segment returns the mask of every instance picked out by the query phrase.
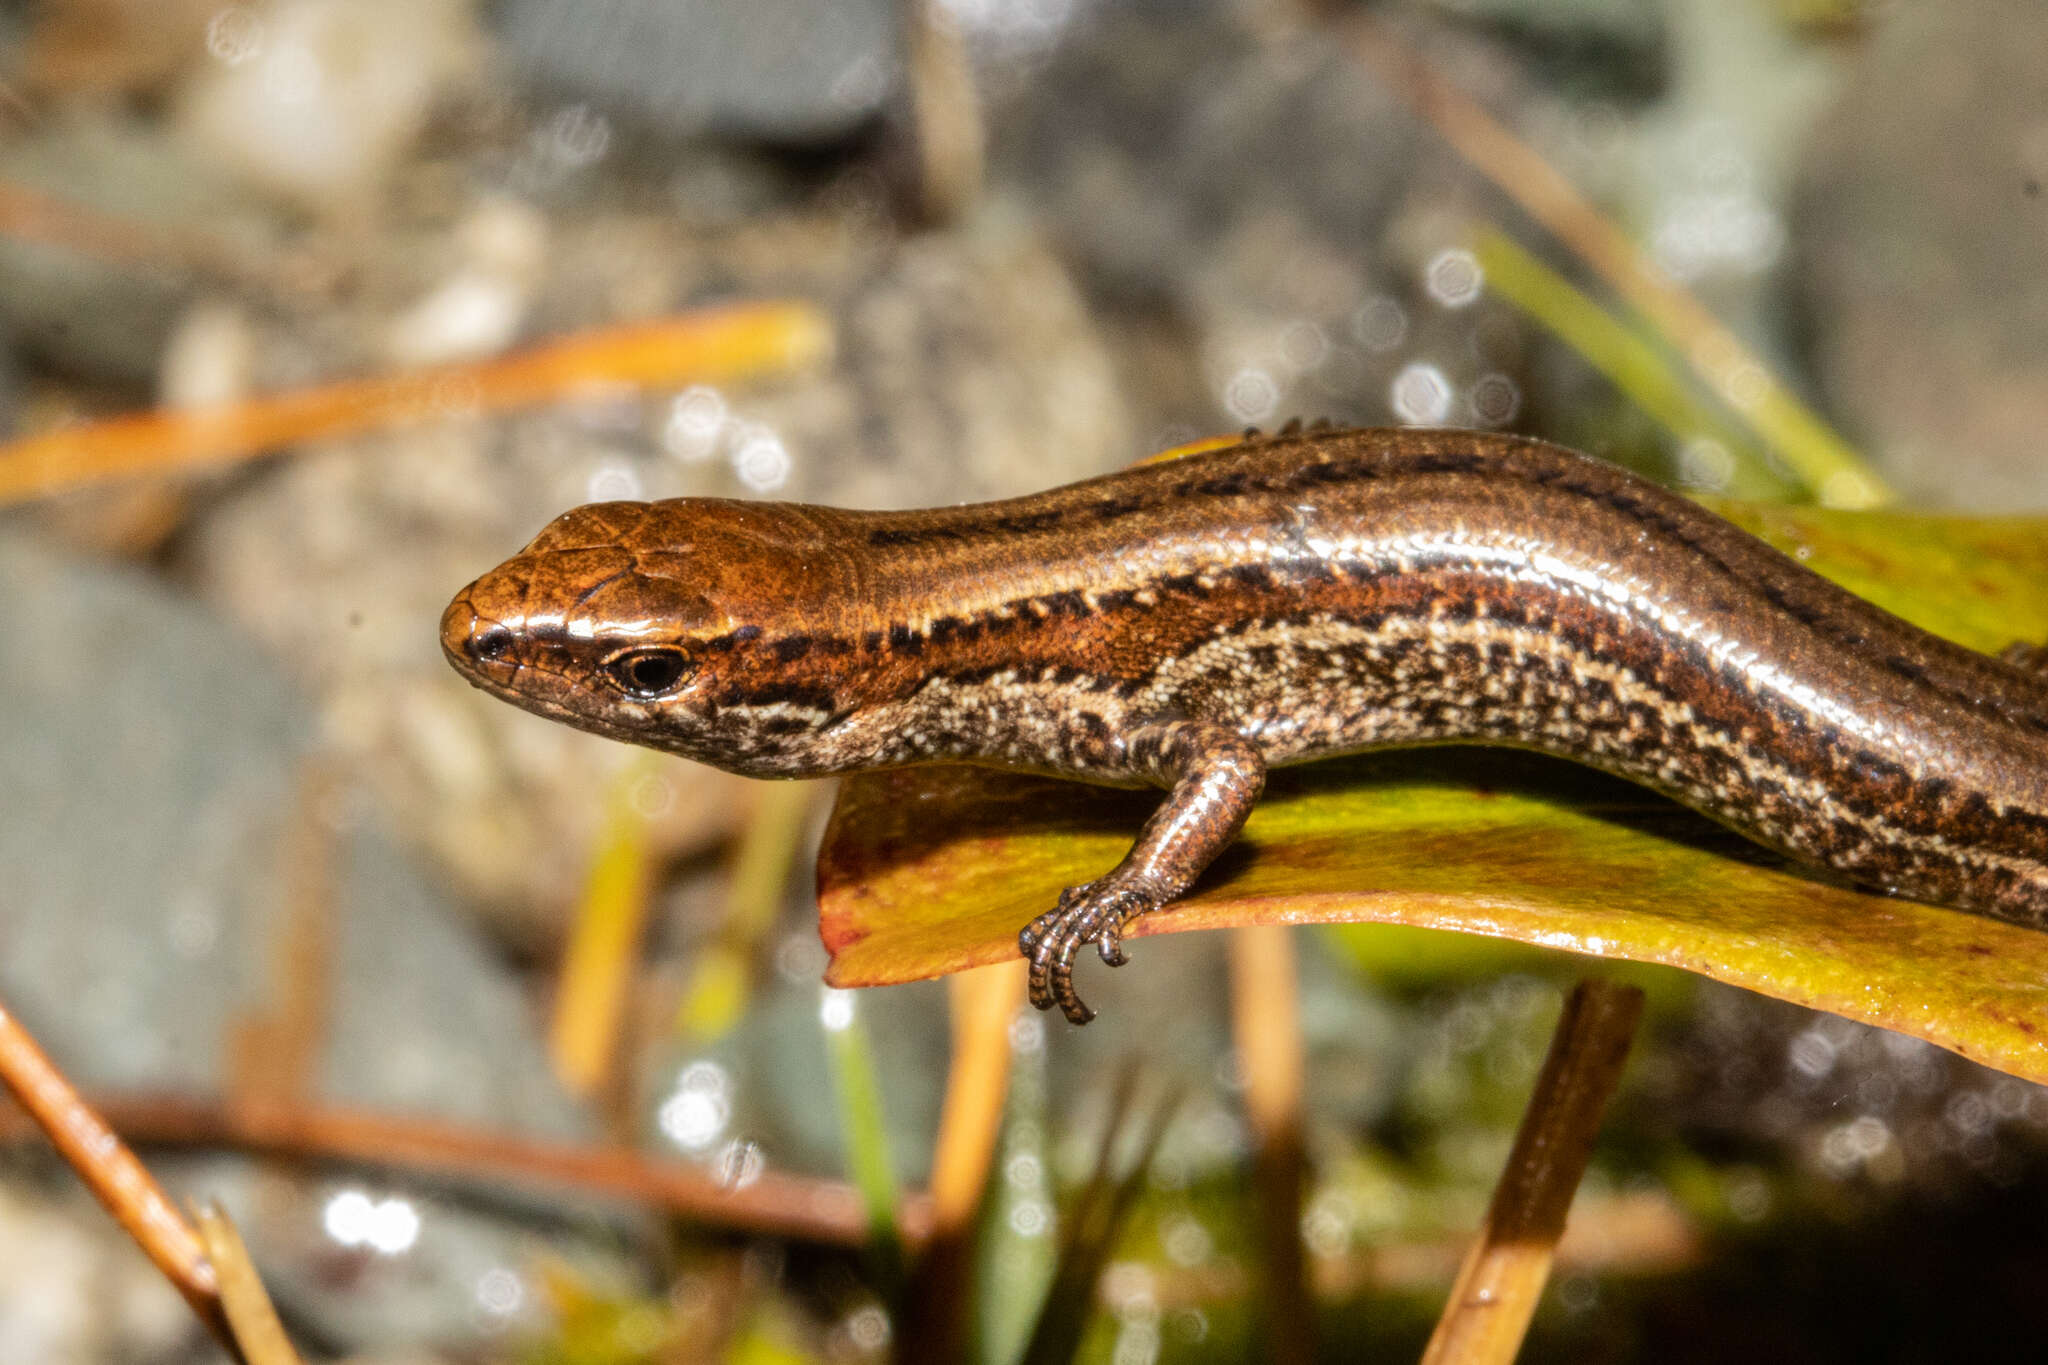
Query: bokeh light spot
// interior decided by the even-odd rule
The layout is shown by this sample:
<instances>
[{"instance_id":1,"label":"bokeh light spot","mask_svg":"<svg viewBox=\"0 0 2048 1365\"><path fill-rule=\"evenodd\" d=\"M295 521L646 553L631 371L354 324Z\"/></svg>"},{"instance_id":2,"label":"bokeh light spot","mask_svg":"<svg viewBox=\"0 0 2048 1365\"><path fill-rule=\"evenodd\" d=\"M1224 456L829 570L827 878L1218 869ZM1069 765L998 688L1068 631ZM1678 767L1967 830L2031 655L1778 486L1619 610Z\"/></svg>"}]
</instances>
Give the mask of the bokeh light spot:
<instances>
[{"instance_id":1,"label":"bokeh light spot","mask_svg":"<svg viewBox=\"0 0 2048 1365\"><path fill-rule=\"evenodd\" d=\"M1484 272L1475 255L1469 250L1454 248L1442 251L1430 260L1424 271L1424 287L1435 301L1446 308L1455 309L1464 308L1475 302L1483 292Z\"/></svg>"},{"instance_id":2,"label":"bokeh light spot","mask_svg":"<svg viewBox=\"0 0 2048 1365\"><path fill-rule=\"evenodd\" d=\"M1413 362L1396 374L1389 387L1389 401L1397 418L1406 425L1440 425L1449 415L1452 398L1451 387L1439 367L1425 362Z\"/></svg>"}]
</instances>

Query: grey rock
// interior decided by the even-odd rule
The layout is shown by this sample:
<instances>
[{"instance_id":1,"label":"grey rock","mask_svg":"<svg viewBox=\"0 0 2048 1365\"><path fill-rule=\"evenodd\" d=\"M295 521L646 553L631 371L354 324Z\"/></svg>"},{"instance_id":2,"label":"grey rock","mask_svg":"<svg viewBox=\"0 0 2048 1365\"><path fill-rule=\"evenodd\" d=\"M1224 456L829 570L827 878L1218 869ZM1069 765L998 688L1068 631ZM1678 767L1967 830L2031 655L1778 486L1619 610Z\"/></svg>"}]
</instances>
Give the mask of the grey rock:
<instances>
[{"instance_id":1,"label":"grey rock","mask_svg":"<svg viewBox=\"0 0 2048 1365\"><path fill-rule=\"evenodd\" d=\"M1352 56L1316 33L1260 37L1213 17L1178 24L1119 13L1062 51L992 118L992 180L1041 213L1111 317L1133 331L1119 340L1128 380L1150 395L1159 445L1249 425L1275 426L1294 416L1370 425L1401 419L1485 425L1496 405L1476 400L1483 382L1498 385L1495 334L1516 327L1491 298L1441 303L1424 286L1438 259L1460 242L1459 223L1499 214L1497 199ZM1429 55L1489 105L1523 91L1510 67L1467 42ZM1432 390L1440 405L1396 400L1404 382Z\"/></svg>"},{"instance_id":2,"label":"grey rock","mask_svg":"<svg viewBox=\"0 0 2048 1365\"><path fill-rule=\"evenodd\" d=\"M502 34L515 60L538 81L676 135L718 133L806 143L841 138L876 116L903 81L896 8L886 0L751 0L746 5L665 0L512 0L499 11Z\"/></svg>"},{"instance_id":3,"label":"grey rock","mask_svg":"<svg viewBox=\"0 0 2048 1365\"><path fill-rule=\"evenodd\" d=\"M234 1039L251 1018L279 1009L277 973L291 874L281 840L315 736L307 709L259 650L222 622L143 575L67 558L18 535L0 540L0 600L9 604L0 670L0 789L7 793L0 851L0 995L75 1080L89 1089L213 1096L228 1090ZM334 824L332 950L324 964L330 998L317 1074L303 1079L309 1102L568 1139L588 1132L586 1116L553 1085L520 987L353 802L340 802ZM326 1224L331 1202L351 1181L269 1175L252 1188L248 1163L214 1158L161 1164L193 1197L225 1196L281 1294L346 1341L418 1339L469 1333L477 1277L524 1261L524 1235L500 1218L418 1197L397 1177L366 1182L379 1201L399 1199L421 1219L418 1237L402 1255L341 1244Z\"/></svg>"},{"instance_id":4,"label":"grey rock","mask_svg":"<svg viewBox=\"0 0 2048 1365\"><path fill-rule=\"evenodd\" d=\"M993 120L995 164L1005 181L1026 187L1098 285L1143 297L1172 289L1215 262L1215 248L1247 220L1278 214L1309 219L1331 236L1354 243L1378 240L1414 170L1418 136L1396 101L1325 41L1308 36L1261 44L1224 22L1179 23L1119 16L1065 50L1016 101ZM1341 175L1330 175L1322 158L1339 145L1358 152Z\"/></svg>"},{"instance_id":5,"label":"grey rock","mask_svg":"<svg viewBox=\"0 0 2048 1365\"><path fill-rule=\"evenodd\" d=\"M238 243L252 260L263 256L282 233L282 225L240 188L192 155L158 126L83 113L60 117L0 149L0 178L124 226L139 240L157 233L174 242L181 233L201 234L224 250ZM165 340L197 284L170 249L160 256L117 252L12 234L0 238L0 316L23 349L87 378L137 384L152 384Z\"/></svg>"},{"instance_id":6,"label":"grey rock","mask_svg":"<svg viewBox=\"0 0 2048 1365\"><path fill-rule=\"evenodd\" d=\"M1889 6L1838 103L1824 119L1808 149L1794 240L1818 377L1836 412L1910 498L1999 512L2048 506L2048 471L2041 434L2048 426L2048 274L2039 267L2048 232L2048 127L2048 10L2030 0L1965 0L1937 6Z\"/></svg>"},{"instance_id":7,"label":"grey rock","mask_svg":"<svg viewBox=\"0 0 2048 1365\"><path fill-rule=\"evenodd\" d=\"M142 576L62 558L19 538L0 542L0 599L14 603L0 685L10 702L0 723L0 788L12 794L0 834L0 881L10 905L0 980L19 1012L94 1086L218 1089L224 1073L223 1040L237 1019L264 1006L284 901L280 838L313 737L307 710L259 651L227 626ZM578 1110L551 1087L520 991L369 821L343 814L337 834L335 995L328 1053L312 1090L330 1102L564 1135L581 1130Z\"/></svg>"}]
</instances>

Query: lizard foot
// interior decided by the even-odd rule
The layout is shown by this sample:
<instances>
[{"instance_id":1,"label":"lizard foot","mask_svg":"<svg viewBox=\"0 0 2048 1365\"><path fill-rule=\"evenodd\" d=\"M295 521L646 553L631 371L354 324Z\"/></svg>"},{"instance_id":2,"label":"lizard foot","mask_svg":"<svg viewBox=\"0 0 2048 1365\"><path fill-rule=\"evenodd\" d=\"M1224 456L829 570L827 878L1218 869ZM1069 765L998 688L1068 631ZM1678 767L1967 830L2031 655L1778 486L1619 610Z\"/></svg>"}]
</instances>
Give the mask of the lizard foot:
<instances>
[{"instance_id":1,"label":"lizard foot","mask_svg":"<svg viewBox=\"0 0 2048 1365\"><path fill-rule=\"evenodd\" d=\"M1063 891L1056 906L1037 918L1019 934L1019 949L1030 962L1029 993L1032 1004L1043 1011L1056 1004L1073 1024L1086 1024L1096 1013L1080 999L1073 985L1073 959L1082 945L1094 941L1105 964L1119 967L1128 960L1121 949L1122 929L1131 919L1159 908L1162 898L1143 885L1117 882L1113 875Z\"/></svg>"}]
</instances>

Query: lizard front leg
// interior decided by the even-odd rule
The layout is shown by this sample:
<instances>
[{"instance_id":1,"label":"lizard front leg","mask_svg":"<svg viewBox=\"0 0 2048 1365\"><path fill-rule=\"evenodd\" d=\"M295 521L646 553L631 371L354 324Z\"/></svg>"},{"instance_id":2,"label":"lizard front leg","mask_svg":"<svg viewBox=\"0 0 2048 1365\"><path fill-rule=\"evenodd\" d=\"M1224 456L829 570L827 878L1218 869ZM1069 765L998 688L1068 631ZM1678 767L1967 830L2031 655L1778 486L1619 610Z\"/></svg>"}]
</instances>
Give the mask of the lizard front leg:
<instances>
[{"instance_id":1,"label":"lizard front leg","mask_svg":"<svg viewBox=\"0 0 2048 1365\"><path fill-rule=\"evenodd\" d=\"M1095 1013L1077 995L1072 982L1073 959L1081 945L1093 941L1107 965L1123 966L1122 931L1131 920L1176 901L1238 833L1264 787L1265 761L1247 738L1229 727L1205 721L1177 720L1146 723L1126 738L1126 754L1137 769L1171 791L1147 822L1133 847L1114 869L1098 880L1064 890L1055 907L1040 916L1019 934L1019 948L1030 963L1030 999L1042 1011L1057 1003L1070 1022L1084 1025Z\"/></svg>"}]
</instances>

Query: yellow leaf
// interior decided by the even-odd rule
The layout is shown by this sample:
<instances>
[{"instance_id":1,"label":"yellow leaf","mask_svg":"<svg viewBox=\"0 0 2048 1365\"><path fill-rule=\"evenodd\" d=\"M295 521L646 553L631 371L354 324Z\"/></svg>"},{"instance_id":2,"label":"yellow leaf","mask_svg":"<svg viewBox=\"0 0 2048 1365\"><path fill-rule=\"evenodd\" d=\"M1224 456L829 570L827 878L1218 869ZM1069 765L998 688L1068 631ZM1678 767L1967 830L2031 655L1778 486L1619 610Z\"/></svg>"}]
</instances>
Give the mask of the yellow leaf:
<instances>
[{"instance_id":1,"label":"yellow leaf","mask_svg":"<svg viewBox=\"0 0 2048 1365\"><path fill-rule=\"evenodd\" d=\"M1572 764L1507 750L1437 749L1333 761L1278 771L1242 835L1180 905L1132 925L1135 936L1250 924L1367 921L1472 932L1590 955L1666 964L1925 1039L2012 1074L2048 1083L2048 934L1973 915L1863 892L1786 863L1672 803ZM1014 957L1017 930L1068 886L1099 876L1120 858L1159 797L957 767L866 774L844 783L820 859L821 931L832 956L827 979L837 986L880 985L927 977ZM1719 510L1797 558L1917 623L1978 649L2048 638L2048 521L1941 518L1803 508L1726 506Z\"/></svg>"}]
</instances>

